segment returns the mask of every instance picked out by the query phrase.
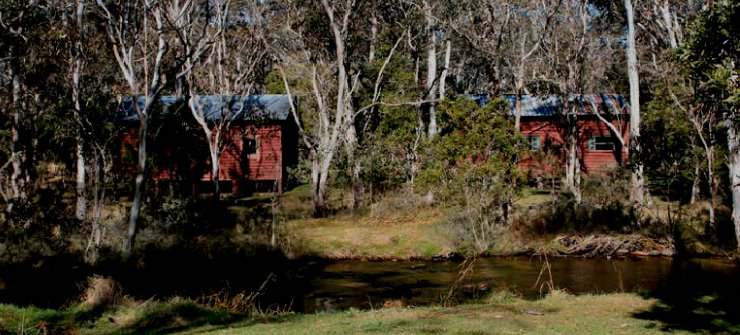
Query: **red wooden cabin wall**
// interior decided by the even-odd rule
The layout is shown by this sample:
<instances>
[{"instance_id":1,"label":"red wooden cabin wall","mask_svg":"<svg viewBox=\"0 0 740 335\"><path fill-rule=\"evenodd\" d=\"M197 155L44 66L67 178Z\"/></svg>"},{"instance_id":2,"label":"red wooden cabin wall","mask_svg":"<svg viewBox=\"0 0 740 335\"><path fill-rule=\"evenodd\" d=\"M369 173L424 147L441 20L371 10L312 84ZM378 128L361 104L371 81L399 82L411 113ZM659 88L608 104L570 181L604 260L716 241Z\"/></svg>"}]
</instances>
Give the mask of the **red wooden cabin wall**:
<instances>
[{"instance_id":1,"label":"red wooden cabin wall","mask_svg":"<svg viewBox=\"0 0 740 335\"><path fill-rule=\"evenodd\" d=\"M523 119L521 125L521 133L523 137L534 136L539 137L541 146L539 152L530 152L519 162L519 167L535 176L555 172L564 168L564 133L566 129L553 118L537 118ZM578 121L579 140L579 149L578 156L582 163L582 172L586 174L604 172L627 163L629 158L627 145L621 147L617 152L609 150L589 150L589 139L593 136L600 136L609 137L613 136L608 126L602 121L594 117L584 117ZM620 131L625 143L629 144L629 122L626 120L612 121L616 128ZM549 149L556 149L551 160L546 162L543 158L547 145L551 145Z\"/></svg>"}]
</instances>

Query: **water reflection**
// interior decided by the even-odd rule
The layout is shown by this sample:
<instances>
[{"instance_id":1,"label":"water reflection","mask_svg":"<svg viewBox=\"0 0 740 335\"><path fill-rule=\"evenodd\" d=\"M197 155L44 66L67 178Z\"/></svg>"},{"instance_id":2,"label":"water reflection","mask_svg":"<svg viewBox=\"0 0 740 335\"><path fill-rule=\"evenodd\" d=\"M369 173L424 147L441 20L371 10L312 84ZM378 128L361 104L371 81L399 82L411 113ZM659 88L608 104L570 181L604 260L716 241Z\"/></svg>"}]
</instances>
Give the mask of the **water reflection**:
<instances>
[{"instance_id":1,"label":"water reflection","mask_svg":"<svg viewBox=\"0 0 740 335\"><path fill-rule=\"evenodd\" d=\"M436 302L445 294L456 278L459 264L455 262L377 262L343 261L326 265L310 279L305 288L309 291L304 296L302 307L305 312L350 308L372 308L399 300L406 305L424 305ZM740 282L740 270L732 263L715 260L674 261L662 258L640 259L603 259L555 258L550 260L553 286L572 293L627 292L654 292L670 290L696 290L702 287L724 290L723 294L740 295L736 282ZM543 285L543 281L549 281L550 277L547 271L540 275L545 260L541 258L491 258L479 260L473 273L463 281L458 299L466 299L494 290L508 289L517 292L526 298L535 299L547 291L547 285Z\"/></svg>"}]
</instances>

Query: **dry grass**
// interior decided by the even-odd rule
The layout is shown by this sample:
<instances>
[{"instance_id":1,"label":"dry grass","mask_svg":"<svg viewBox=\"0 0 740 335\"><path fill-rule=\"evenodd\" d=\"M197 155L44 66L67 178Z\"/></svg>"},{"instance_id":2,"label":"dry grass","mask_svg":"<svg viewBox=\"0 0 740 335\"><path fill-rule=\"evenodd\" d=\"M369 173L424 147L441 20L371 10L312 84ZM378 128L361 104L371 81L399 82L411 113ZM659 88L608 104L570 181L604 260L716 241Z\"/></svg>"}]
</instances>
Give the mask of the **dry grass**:
<instances>
[{"instance_id":1,"label":"dry grass","mask_svg":"<svg viewBox=\"0 0 740 335\"><path fill-rule=\"evenodd\" d=\"M87 282L87 286L81 297L81 304L84 308L93 309L117 306L128 302L129 300L124 294L121 285L110 277L104 277L97 275L88 277Z\"/></svg>"},{"instance_id":2,"label":"dry grass","mask_svg":"<svg viewBox=\"0 0 740 335\"><path fill-rule=\"evenodd\" d=\"M400 211L383 215L366 215L358 217L347 215L329 218L294 220L288 223L288 229L303 245L303 253L337 259L355 258L370 259L410 259L424 257L449 256L455 248L439 227L439 222L445 215L440 208L428 208L417 211Z\"/></svg>"}]
</instances>

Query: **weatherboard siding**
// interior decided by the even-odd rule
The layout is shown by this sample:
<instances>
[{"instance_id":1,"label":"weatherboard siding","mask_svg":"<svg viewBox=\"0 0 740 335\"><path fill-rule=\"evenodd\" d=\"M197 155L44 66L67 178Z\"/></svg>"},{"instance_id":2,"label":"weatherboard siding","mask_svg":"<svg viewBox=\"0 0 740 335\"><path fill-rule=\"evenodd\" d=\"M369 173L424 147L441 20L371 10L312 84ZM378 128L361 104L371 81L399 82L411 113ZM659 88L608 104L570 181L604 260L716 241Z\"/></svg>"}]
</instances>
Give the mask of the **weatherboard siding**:
<instances>
[{"instance_id":1,"label":"weatherboard siding","mask_svg":"<svg viewBox=\"0 0 740 335\"><path fill-rule=\"evenodd\" d=\"M231 129L229 136L230 144L222 154L220 161L220 167L223 172L220 180L237 180L246 179L254 181L272 181L277 180L282 183L283 168L282 163L282 128L276 125L257 127L236 127ZM245 153L246 146L245 138L254 138L257 142L257 151L253 154ZM202 177L207 179L211 177L207 174Z\"/></svg>"},{"instance_id":2,"label":"weatherboard siding","mask_svg":"<svg viewBox=\"0 0 740 335\"><path fill-rule=\"evenodd\" d=\"M248 182L270 182L277 181L281 190L287 175L285 167L283 139L284 124L278 123L257 126L249 125L234 126L230 128L223 144L225 148L222 152L219 161L219 181L232 181L232 193L241 194L250 191L241 188ZM138 148L138 131L136 127L132 126L124 129L121 134L121 165L118 170L128 173L135 173ZM178 167L175 163L155 166L151 174L156 186L161 181L171 180L178 175ZM199 178L201 182L211 181L211 162L209 153L207 149L196 153L197 157L202 157L201 162L195 162L191 165L199 165L203 171ZM246 138L257 139L257 148L254 154L246 154ZM163 154L162 162L168 162L168 157L171 150L167 149ZM203 137L202 132L196 132L193 136ZM289 159L289 164L297 159ZM202 148L206 148L205 139ZM290 149L289 154L295 151Z\"/></svg>"},{"instance_id":3,"label":"weatherboard siding","mask_svg":"<svg viewBox=\"0 0 740 335\"><path fill-rule=\"evenodd\" d=\"M524 154L519 164L520 169L528 172L533 177L544 175L556 175L563 170L565 165L564 156L564 141L566 128L557 122L556 117L539 117L535 118L522 118L521 133L524 137L534 136L539 137L541 147L539 151L530 151ZM600 120L592 116L584 117L578 121L579 137L579 149L578 156L582 163L581 169L584 174L601 173L609 171L628 162L628 151L626 146L613 150L589 150L589 139L594 136L612 136L609 127ZM620 131L625 143L629 143L629 123L627 119L612 121L616 128Z\"/></svg>"}]
</instances>

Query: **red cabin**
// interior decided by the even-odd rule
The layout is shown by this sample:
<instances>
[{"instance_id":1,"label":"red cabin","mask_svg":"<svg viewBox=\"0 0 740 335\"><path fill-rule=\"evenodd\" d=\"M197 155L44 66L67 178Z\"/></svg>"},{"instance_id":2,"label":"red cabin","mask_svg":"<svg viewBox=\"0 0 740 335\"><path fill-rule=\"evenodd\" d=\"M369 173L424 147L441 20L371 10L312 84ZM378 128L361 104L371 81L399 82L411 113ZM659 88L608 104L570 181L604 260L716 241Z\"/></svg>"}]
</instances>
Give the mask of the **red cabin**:
<instances>
[{"instance_id":1,"label":"red cabin","mask_svg":"<svg viewBox=\"0 0 740 335\"><path fill-rule=\"evenodd\" d=\"M288 180L288 168L296 165L298 160L298 132L290 106L297 106L295 97L286 95L260 95L247 97L235 96L197 96L198 101L205 119L214 131L218 128L222 133L219 167L219 188L221 193L244 194L256 192L282 191ZM196 123L184 97L161 96L150 123L149 151L153 162L150 173L158 189L175 186L191 189L193 193L213 193L209 150L202 127ZM126 124L121 137L124 170L134 169L138 138L138 117L131 99L123 100L116 116L118 123ZM138 104L143 107L143 98L138 98Z\"/></svg>"},{"instance_id":2,"label":"red cabin","mask_svg":"<svg viewBox=\"0 0 740 335\"><path fill-rule=\"evenodd\" d=\"M519 100L513 95L504 96L511 106L511 114L516 113L518 100L522 102L520 127L522 135L530 143L530 152L519 164L520 168L527 172L533 177L555 177L562 171L564 164L564 141L568 128L566 118L576 116L579 149L577 155L581 163L581 171L585 174L605 172L628 162L629 126L629 106L621 95L590 94L588 95L570 95L567 105L574 107L564 110L566 105L560 97L552 96L537 96L525 95Z\"/></svg>"}]
</instances>

